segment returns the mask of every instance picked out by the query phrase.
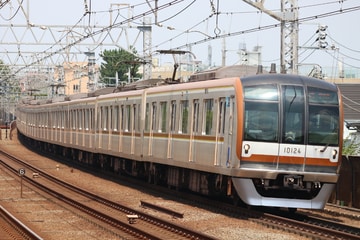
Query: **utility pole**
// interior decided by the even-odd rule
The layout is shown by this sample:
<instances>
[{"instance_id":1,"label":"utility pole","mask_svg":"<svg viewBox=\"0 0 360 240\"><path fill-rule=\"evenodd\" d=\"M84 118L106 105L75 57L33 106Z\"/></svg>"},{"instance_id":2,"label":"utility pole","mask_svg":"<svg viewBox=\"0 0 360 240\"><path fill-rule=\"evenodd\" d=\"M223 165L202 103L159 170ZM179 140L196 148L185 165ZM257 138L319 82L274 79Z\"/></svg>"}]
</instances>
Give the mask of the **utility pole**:
<instances>
[{"instance_id":1,"label":"utility pole","mask_svg":"<svg viewBox=\"0 0 360 240\"><path fill-rule=\"evenodd\" d=\"M285 73L289 72L294 74L298 74L298 28L299 25L298 20L298 7L297 0L281 0L281 12L279 13L274 12L265 8L264 4L265 0L242 0L245 2L265 13L279 21L281 24L281 49L280 58L281 72Z\"/></svg>"},{"instance_id":2,"label":"utility pole","mask_svg":"<svg viewBox=\"0 0 360 240\"><path fill-rule=\"evenodd\" d=\"M143 79L150 79L152 74L152 55L151 51L152 41L152 34L151 19L147 17L145 18L142 26L137 27L139 30L143 32L143 57L144 61L143 74Z\"/></svg>"},{"instance_id":3,"label":"utility pole","mask_svg":"<svg viewBox=\"0 0 360 240\"><path fill-rule=\"evenodd\" d=\"M95 51L94 49L98 49L108 47L117 47L129 50L132 47L137 45L141 38L136 37L134 41L128 41L129 32L137 32L138 36L142 33L144 34L143 46L144 58L148 61L146 75L151 75L151 24L144 21L144 25L137 28L131 25L131 9L129 4L112 4L108 15L110 23L92 25L88 24L68 25L45 25L32 22L29 16L29 4L30 0L27 0L27 7L24 2L19 3L19 9L18 18L26 23L0 24L0 30L1 34L0 45L5 47L0 50L0 54L4 55L4 59L8 59L9 65L13 67L16 74L22 72L25 76L31 67L35 70L43 68L53 68L64 62L85 62L90 59L84 52ZM126 10L128 5L128 20L120 25L113 15ZM85 14L91 14L91 6L88 0L84 0L83 4L85 10ZM53 49L44 53L44 49ZM153 9L156 14L157 5ZM139 15L134 17L140 18ZM117 27L109 27L113 25Z\"/></svg>"}]
</instances>

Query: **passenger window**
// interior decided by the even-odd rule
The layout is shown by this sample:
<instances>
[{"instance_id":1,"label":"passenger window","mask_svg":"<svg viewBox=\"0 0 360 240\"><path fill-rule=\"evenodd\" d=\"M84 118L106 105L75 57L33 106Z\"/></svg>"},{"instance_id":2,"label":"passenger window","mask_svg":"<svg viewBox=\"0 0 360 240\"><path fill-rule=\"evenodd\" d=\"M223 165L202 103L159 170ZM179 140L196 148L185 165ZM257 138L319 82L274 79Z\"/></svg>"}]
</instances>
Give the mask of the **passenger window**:
<instances>
[{"instance_id":1,"label":"passenger window","mask_svg":"<svg viewBox=\"0 0 360 240\"><path fill-rule=\"evenodd\" d=\"M72 129L75 130L76 130L76 111L74 110L71 111L72 125Z\"/></svg>"},{"instance_id":2,"label":"passenger window","mask_svg":"<svg viewBox=\"0 0 360 240\"><path fill-rule=\"evenodd\" d=\"M193 127L192 131L196 133L198 132L198 128L199 114L199 100L197 99L193 101Z\"/></svg>"},{"instance_id":3,"label":"passenger window","mask_svg":"<svg viewBox=\"0 0 360 240\"><path fill-rule=\"evenodd\" d=\"M136 123L137 127L137 131L140 131L140 126L141 120L140 122L141 112L141 107L139 103L137 106L137 117L136 121L137 125Z\"/></svg>"},{"instance_id":4,"label":"passenger window","mask_svg":"<svg viewBox=\"0 0 360 240\"><path fill-rule=\"evenodd\" d=\"M156 102L153 102L152 105L152 109L151 114L152 118L151 123L151 129L154 131L156 131L156 121L157 107Z\"/></svg>"},{"instance_id":5,"label":"passenger window","mask_svg":"<svg viewBox=\"0 0 360 240\"><path fill-rule=\"evenodd\" d=\"M85 109L85 120L84 118L85 122L84 126L86 131L89 130L89 109Z\"/></svg>"},{"instance_id":6,"label":"passenger window","mask_svg":"<svg viewBox=\"0 0 360 240\"><path fill-rule=\"evenodd\" d=\"M167 113L166 108L167 110L167 102L160 102L160 111L159 122L160 126L159 127L159 132L166 132Z\"/></svg>"},{"instance_id":7,"label":"passenger window","mask_svg":"<svg viewBox=\"0 0 360 240\"><path fill-rule=\"evenodd\" d=\"M125 131L129 131L131 128L131 124L130 126L131 122L131 111L130 113L131 109L131 107L132 106L128 105L126 107L126 114L125 112L126 116L126 127Z\"/></svg>"},{"instance_id":8,"label":"passenger window","mask_svg":"<svg viewBox=\"0 0 360 240\"><path fill-rule=\"evenodd\" d=\"M145 118L145 131L149 131L149 122L150 110L149 103L146 103Z\"/></svg>"},{"instance_id":9,"label":"passenger window","mask_svg":"<svg viewBox=\"0 0 360 240\"><path fill-rule=\"evenodd\" d=\"M107 129L108 131L108 107L106 106L107 107L103 107L102 117L102 121L103 127L102 129L106 131Z\"/></svg>"},{"instance_id":10,"label":"passenger window","mask_svg":"<svg viewBox=\"0 0 360 240\"><path fill-rule=\"evenodd\" d=\"M188 100L184 100L180 102L180 109L179 126L179 133L183 133L184 134L188 133L188 123L189 109L189 105Z\"/></svg>"},{"instance_id":11,"label":"passenger window","mask_svg":"<svg viewBox=\"0 0 360 240\"><path fill-rule=\"evenodd\" d=\"M95 112L94 114L94 109L90 109L90 115L89 120L90 124L89 122L90 130L91 130L95 128L95 123L94 118Z\"/></svg>"},{"instance_id":12,"label":"passenger window","mask_svg":"<svg viewBox=\"0 0 360 240\"><path fill-rule=\"evenodd\" d=\"M80 109L78 112L79 118L78 116L79 120L79 130L82 130L83 126L83 111Z\"/></svg>"},{"instance_id":13,"label":"passenger window","mask_svg":"<svg viewBox=\"0 0 360 240\"><path fill-rule=\"evenodd\" d=\"M171 119L170 124L170 131L173 132L175 131L176 115L176 101L172 101L171 104L171 111L170 115Z\"/></svg>"},{"instance_id":14,"label":"passenger window","mask_svg":"<svg viewBox=\"0 0 360 240\"><path fill-rule=\"evenodd\" d=\"M65 111L64 114L64 125L65 129L69 129L69 120L68 122L69 118L69 114L68 111ZM47 115L43 116L45 117L44 122L46 128L47 125Z\"/></svg>"},{"instance_id":15,"label":"passenger window","mask_svg":"<svg viewBox=\"0 0 360 240\"><path fill-rule=\"evenodd\" d=\"M132 126L131 125L133 131L134 129L135 131L137 119L136 117L137 111L137 107L135 103L132 107L132 124L131 122Z\"/></svg>"},{"instance_id":16,"label":"passenger window","mask_svg":"<svg viewBox=\"0 0 360 240\"><path fill-rule=\"evenodd\" d=\"M118 131L119 129L119 118L118 120L119 114L119 106L117 105L118 106L114 106L113 111L113 129L114 131Z\"/></svg>"},{"instance_id":17,"label":"passenger window","mask_svg":"<svg viewBox=\"0 0 360 240\"><path fill-rule=\"evenodd\" d=\"M113 106L109 106L109 130L112 131L114 126L113 125Z\"/></svg>"},{"instance_id":18,"label":"passenger window","mask_svg":"<svg viewBox=\"0 0 360 240\"><path fill-rule=\"evenodd\" d=\"M213 113L213 99L205 99L204 102L203 120L204 131L203 134L208 135L210 135L212 131Z\"/></svg>"},{"instance_id":19,"label":"passenger window","mask_svg":"<svg viewBox=\"0 0 360 240\"><path fill-rule=\"evenodd\" d=\"M125 112L124 107L124 105L121 106L120 117L120 123L121 131L124 131L125 129L125 122L124 117L125 113L123 112Z\"/></svg>"},{"instance_id":20,"label":"passenger window","mask_svg":"<svg viewBox=\"0 0 360 240\"><path fill-rule=\"evenodd\" d=\"M218 129L218 133L223 134L224 134L225 130L225 124L226 118L225 120L226 112L226 102L225 98L220 98L219 101L219 117L218 115L219 120L218 122L219 124Z\"/></svg>"}]
</instances>

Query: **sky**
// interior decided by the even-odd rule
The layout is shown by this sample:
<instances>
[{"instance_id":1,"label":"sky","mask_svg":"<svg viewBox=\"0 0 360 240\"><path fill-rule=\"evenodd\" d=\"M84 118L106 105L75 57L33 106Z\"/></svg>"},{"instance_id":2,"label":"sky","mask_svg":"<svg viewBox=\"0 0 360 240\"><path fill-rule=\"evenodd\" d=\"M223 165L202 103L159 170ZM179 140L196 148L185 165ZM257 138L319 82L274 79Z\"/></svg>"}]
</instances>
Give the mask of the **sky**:
<instances>
[{"instance_id":1,"label":"sky","mask_svg":"<svg viewBox=\"0 0 360 240\"><path fill-rule=\"evenodd\" d=\"M85 0L64 0L60 1L28 0L13 0L0 9L0 25L19 24L26 24L25 12L30 23L40 26L77 26L81 25L90 26L109 26L110 22L117 26L128 26L135 29L144 23L143 15L147 17L152 27L151 44L154 55L159 58L160 63L171 62L171 58L167 56L156 55L156 50L174 49L191 44L191 51L199 62L208 63L209 46L211 46L211 65L218 65L222 64L222 49L226 49L226 65L240 64L239 49L244 47L251 52L255 46L261 46L262 62L264 66L280 62L280 27L270 27L280 22L241 0L158 0L157 22L150 8L155 6L154 1L136 0L131 1ZM360 73L360 34L359 30L360 16L359 12L360 0L316 0L298 0L300 25L299 26L299 62L303 67L314 64L320 65L328 75L336 75L340 65L349 72ZM318 37L316 31L320 25L327 25L327 35L326 40L333 49L323 50L312 49L317 46L316 38ZM273 12L279 12L280 6L280 0L264 1L264 6ZM132 31L127 37L131 40L137 37L138 31ZM134 47L141 53L143 46L139 40ZM122 37L119 41L118 45L126 45L126 37ZM27 47L21 46L22 51L31 51L32 46ZM0 52L6 51L10 46L0 46ZM85 6L86 2L90 13L84 16ZM198 42L210 38L215 39L211 41ZM220 35L226 35L226 38L219 38ZM129 17L133 17L134 21L129 21ZM180 50L189 50L184 47ZM264 30L267 26L271 26Z\"/></svg>"}]
</instances>

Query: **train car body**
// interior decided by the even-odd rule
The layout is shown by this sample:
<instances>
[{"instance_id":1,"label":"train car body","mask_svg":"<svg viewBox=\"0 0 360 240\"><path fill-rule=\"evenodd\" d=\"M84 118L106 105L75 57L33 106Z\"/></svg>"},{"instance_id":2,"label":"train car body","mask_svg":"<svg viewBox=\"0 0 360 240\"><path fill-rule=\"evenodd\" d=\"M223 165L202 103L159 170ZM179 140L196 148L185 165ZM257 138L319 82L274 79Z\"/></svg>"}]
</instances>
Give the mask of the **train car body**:
<instances>
[{"instance_id":1,"label":"train car body","mask_svg":"<svg viewBox=\"0 0 360 240\"><path fill-rule=\"evenodd\" d=\"M20 105L17 110L17 126L20 134L41 143L42 148L54 149L76 161L94 166L117 173L123 173L147 178L149 182L162 183L172 187L189 189L203 194L212 195L222 194L232 196L237 195L248 205L319 209L324 207L337 181L341 158L343 115L339 90L335 85L319 80L306 77L278 74L267 74L241 78L233 77L184 83L163 85L149 88L118 92L94 97L41 105Z\"/></svg>"}]
</instances>

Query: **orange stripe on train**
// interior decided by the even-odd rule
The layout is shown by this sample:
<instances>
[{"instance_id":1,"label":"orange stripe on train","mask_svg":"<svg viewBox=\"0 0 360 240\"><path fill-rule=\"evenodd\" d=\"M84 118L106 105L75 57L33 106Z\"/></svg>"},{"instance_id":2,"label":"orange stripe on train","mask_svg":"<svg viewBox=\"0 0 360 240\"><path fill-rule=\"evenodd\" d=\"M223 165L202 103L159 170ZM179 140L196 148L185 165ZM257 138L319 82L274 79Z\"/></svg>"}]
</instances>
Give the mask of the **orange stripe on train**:
<instances>
[{"instance_id":1,"label":"orange stripe on train","mask_svg":"<svg viewBox=\"0 0 360 240\"><path fill-rule=\"evenodd\" d=\"M305 162L305 165L330 166L336 166L339 164L336 162L330 162L329 159L325 158L306 158L305 161L303 157L298 157L278 156L280 157L273 155L257 155L255 154L250 157L242 157L242 160L250 162L262 163L260 162L269 163L277 163L281 164L298 165L303 165ZM279 163L278 161L279 158Z\"/></svg>"}]
</instances>

